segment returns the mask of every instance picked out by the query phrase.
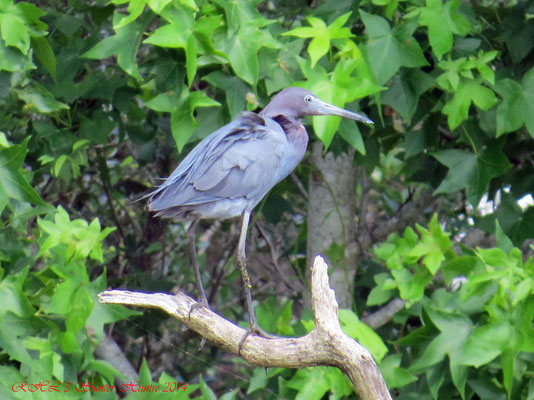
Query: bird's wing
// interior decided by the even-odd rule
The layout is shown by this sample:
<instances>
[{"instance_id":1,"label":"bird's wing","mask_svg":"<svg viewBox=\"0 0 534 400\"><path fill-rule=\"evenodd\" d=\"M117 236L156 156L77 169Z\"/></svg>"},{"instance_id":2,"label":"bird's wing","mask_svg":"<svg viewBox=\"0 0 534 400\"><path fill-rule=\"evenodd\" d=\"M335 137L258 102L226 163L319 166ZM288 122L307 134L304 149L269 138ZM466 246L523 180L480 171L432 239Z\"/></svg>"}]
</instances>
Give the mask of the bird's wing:
<instances>
[{"instance_id":1,"label":"bird's wing","mask_svg":"<svg viewBox=\"0 0 534 400\"><path fill-rule=\"evenodd\" d=\"M216 131L199 143L162 185L152 193L149 203L150 209L157 211L172 207L205 203L225 198L233 199L243 197L260 200L277 181L278 171L288 144L285 134L277 123L269 119L265 119L253 113L244 113L237 119Z\"/></svg>"}]
</instances>

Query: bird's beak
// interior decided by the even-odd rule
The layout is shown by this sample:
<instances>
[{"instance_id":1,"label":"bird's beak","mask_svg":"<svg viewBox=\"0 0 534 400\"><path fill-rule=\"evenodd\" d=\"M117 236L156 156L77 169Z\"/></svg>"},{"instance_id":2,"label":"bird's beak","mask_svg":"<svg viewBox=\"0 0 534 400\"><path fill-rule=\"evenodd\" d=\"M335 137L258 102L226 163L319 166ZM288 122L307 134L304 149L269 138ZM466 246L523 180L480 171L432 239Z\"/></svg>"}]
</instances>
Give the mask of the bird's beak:
<instances>
[{"instance_id":1,"label":"bird's beak","mask_svg":"<svg viewBox=\"0 0 534 400\"><path fill-rule=\"evenodd\" d=\"M313 101L311 105L312 111L311 115L333 115L351 119L354 120L364 122L370 124L374 124L374 122L368 118L362 115L341 108L330 104L323 101L317 98L313 98Z\"/></svg>"}]
</instances>

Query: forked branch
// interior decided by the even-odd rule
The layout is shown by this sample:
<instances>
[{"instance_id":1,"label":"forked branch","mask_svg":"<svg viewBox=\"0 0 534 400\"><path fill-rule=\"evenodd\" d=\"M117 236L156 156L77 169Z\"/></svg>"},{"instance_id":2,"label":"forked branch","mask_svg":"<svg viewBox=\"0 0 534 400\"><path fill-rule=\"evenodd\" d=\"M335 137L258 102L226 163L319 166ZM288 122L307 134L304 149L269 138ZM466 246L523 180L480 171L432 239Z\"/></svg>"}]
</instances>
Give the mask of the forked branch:
<instances>
[{"instance_id":1,"label":"forked branch","mask_svg":"<svg viewBox=\"0 0 534 400\"><path fill-rule=\"evenodd\" d=\"M362 400L373 400L392 399L380 372L370 353L358 343L343 332L338 319L338 306L334 292L329 285L327 266L322 257L316 256L311 275L312 304L315 318L315 327L308 335L298 338L281 338L271 339L255 336L248 336L239 353L238 347L245 330L206 308L195 308L189 317L191 306L197 302L180 291L175 295L160 293L151 294L118 290L105 291L98 295L100 303L120 304L161 309L182 322L214 344L228 351L239 355L252 365L266 367L302 368L312 366L334 366L340 368L351 380L357 393Z\"/></svg>"}]
</instances>

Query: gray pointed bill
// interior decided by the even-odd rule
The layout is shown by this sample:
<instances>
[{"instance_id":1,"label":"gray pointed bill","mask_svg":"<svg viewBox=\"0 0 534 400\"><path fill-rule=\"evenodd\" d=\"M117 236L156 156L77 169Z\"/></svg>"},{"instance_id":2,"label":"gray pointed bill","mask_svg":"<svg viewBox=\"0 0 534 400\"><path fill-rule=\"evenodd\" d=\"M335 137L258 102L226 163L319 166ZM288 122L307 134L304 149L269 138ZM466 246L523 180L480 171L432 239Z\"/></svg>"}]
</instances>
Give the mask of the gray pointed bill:
<instances>
[{"instance_id":1,"label":"gray pointed bill","mask_svg":"<svg viewBox=\"0 0 534 400\"><path fill-rule=\"evenodd\" d=\"M323 101L317 98L313 98L313 101L311 105L313 109L313 115L332 115L350 119L363 122L370 124L375 124L372 120L360 114L352 112L330 104Z\"/></svg>"}]
</instances>

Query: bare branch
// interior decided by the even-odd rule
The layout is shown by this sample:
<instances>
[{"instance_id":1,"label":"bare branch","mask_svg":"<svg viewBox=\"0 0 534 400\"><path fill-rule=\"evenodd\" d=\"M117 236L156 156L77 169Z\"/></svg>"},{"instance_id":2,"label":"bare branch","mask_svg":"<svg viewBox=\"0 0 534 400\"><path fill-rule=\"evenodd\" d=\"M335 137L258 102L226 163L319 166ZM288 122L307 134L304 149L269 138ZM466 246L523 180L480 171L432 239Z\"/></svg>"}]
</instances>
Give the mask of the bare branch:
<instances>
[{"instance_id":1,"label":"bare branch","mask_svg":"<svg viewBox=\"0 0 534 400\"><path fill-rule=\"evenodd\" d=\"M117 344L113 339L107 336L104 336L95 350L95 354L97 358L102 359L110 363L115 368L125 376L126 380L118 380L122 383L134 382L138 380L139 376Z\"/></svg>"},{"instance_id":2,"label":"bare branch","mask_svg":"<svg viewBox=\"0 0 534 400\"><path fill-rule=\"evenodd\" d=\"M258 221L254 224L258 230L263 237L267 244L269 248L271 257L271 262L273 266L278 274L279 278L283 281L287 288L291 290L293 293L297 293L295 289L286 279L279 265L278 260L280 257L270 236L266 232L261 223Z\"/></svg>"},{"instance_id":3,"label":"bare branch","mask_svg":"<svg viewBox=\"0 0 534 400\"><path fill-rule=\"evenodd\" d=\"M334 292L329 285L327 266L322 257L315 257L311 275L312 305L315 316L315 328L306 336L298 338L283 338L269 339L253 335L247 338L239 353L239 343L245 333L244 329L225 319L206 308L195 308L189 317L191 307L197 302L180 291L175 295L160 293L151 294L116 290L102 292L98 295L100 303L122 304L161 309L184 323L214 344L228 351L239 355L251 365L269 367L302 368L312 366L336 366L348 375L361 400L392 400L391 396L376 364L368 351L342 331L338 317L338 306Z\"/></svg>"},{"instance_id":4,"label":"bare branch","mask_svg":"<svg viewBox=\"0 0 534 400\"><path fill-rule=\"evenodd\" d=\"M361 320L367 325L373 329L376 329L384 325L391 320L395 314L404 308L405 302L398 298L396 298L388 303L388 304L377 311L362 318Z\"/></svg>"},{"instance_id":5,"label":"bare branch","mask_svg":"<svg viewBox=\"0 0 534 400\"><path fill-rule=\"evenodd\" d=\"M422 214L423 210L430 206L430 205L438 198L432 195L432 189L424 192L415 200L405 205L398 213L398 214L379 224L377 226L372 232L373 242L384 240L390 233L399 231L403 229L407 226L416 221L418 217Z\"/></svg>"},{"instance_id":6,"label":"bare branch","mask_svg":"<svg viewBox=\"0 0 534 400\"><path fill-rule=\"evenodd\" d=\"M308 199L309 197L308 193L305 188L304 186L298 177L295 173L296 172L292 172L290 175L293 180L303 195L305 199Z\"/></svg>"}]
</instances>

